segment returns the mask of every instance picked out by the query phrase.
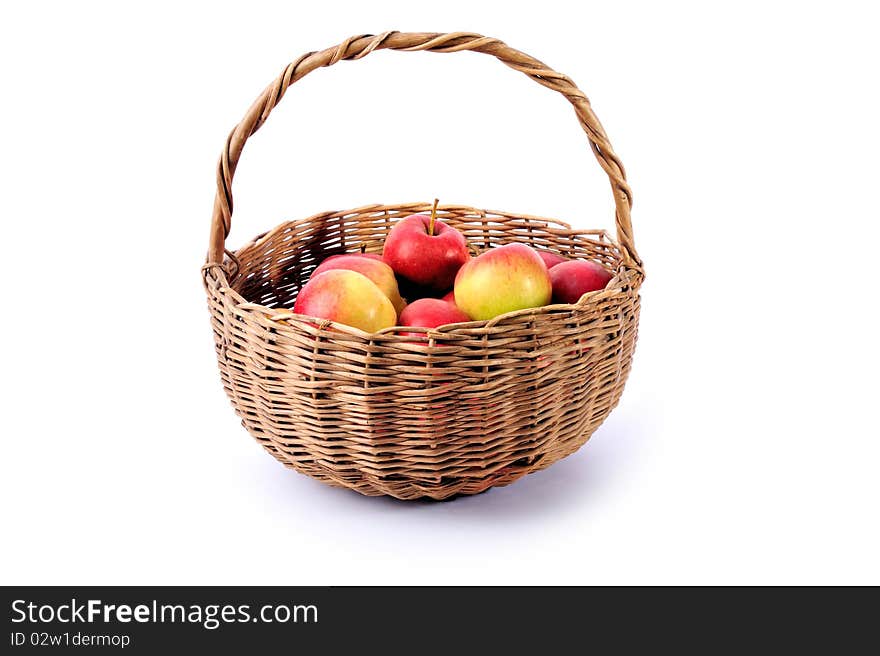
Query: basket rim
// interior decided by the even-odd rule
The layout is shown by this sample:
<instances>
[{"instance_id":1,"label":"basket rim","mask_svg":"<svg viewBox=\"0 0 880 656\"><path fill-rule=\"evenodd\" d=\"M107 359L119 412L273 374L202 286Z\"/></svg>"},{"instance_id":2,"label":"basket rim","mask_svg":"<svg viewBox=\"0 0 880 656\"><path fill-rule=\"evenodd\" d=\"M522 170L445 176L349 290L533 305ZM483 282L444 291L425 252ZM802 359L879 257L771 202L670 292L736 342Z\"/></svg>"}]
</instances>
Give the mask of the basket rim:
<instances>
[{"instance_id":1,"label":"basket rim","mask_svg":"<svg viewBox=\"0 0 880 656\"><path fill-rule=\"evenodd\" d=\"M585 235L600 238L615 249L617 262L613 278L604 289L584 293L576 303L556 303L504 313L491 319L446 324L430 329L395 325L373 333L363 331L355 327L320 318L297 314L289 308L274 308L249 301L233 288L227 276L227 266L231 264L238 268L238 254L246 249L253 248L291 224L303 223L331 216L357 214L389 209L418 212L431 207L428 203L369 204L348 210L319 212L307 217L285 221L251 239L233 252L227 251L223 264L207 262L201 267L205 285L209 276L214 277L220 292L229 297L240 311L261 315L271 323L295 327L315 337L331 333L338 337L342 333L359 339L389 341L421 347L437 348L435 341L459 338L473 338L505 321L528 316L538 317L553 312L568 312L584 309L594 302L620 294L637 293L645 276L639 267L627 265L619 244L605 229L578 229L563 221L548 217L475 208L462 204L442 204L437 209L447 211L464 210L489 215L526 219L542 223L547 227L554 223L571 235ZM401 330L412 332L424 332L424 338L400 335Z\"/></svg>"}]
</instances>

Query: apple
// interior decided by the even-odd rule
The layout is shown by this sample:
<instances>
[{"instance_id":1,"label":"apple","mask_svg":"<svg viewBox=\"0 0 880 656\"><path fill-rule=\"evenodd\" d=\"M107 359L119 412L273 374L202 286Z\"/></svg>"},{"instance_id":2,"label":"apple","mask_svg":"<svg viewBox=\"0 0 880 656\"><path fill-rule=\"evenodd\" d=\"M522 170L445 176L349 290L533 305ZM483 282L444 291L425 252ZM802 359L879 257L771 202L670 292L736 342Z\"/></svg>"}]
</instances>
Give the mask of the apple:
<instances>
[{"instance_id":1,"label":"apple","mask_svg":"<svg viewBox=\"0 0 880 656\"><path fill-rule=\"evenodd\" d=\"M466 241L461 232L436 219L437 200L430 216L417 214L406 217L394 225L387 236L383 251L383 258L399 276L416 285L436 290L445 290L450 288L459 269L469 258Z\"/></svg>"},{"instance_id":2,"label":"apple","mask_svg":"<svg viewBox=\"0 0 880 656\"><path fill-rule=\"evenodd\" d=\"M331 269L312 277L297 295L293 310L297 314L329 320L357 328L370 333L396 325L397 315L391 302L375 283L361 273L345 269Z\"/></svg>"},{"instance_id":3,"label":"apple","mask_svg":"<svg viewBox=\"0 0 880 656\"><path fill-rule=\"evenodd\" d=\"M441 298L442 300L450 303L455 304L455 294L454 289L448 292L443 296Z\"/></svg>"},{"instance_id":4,"label":"apple","mask_svg":"<svg viewBox=\"0 0 880 656\"><path fill-rule=\"evenodd\" d=\"M404 326L426 328L435 328L442 325L471 321L470 317L463 312L453 304L440 299L428 298L421 298L407 305L399 317L398 324ZM399 334L406 336L424 337L425 333L421 332L411 332L407 331Z\"/></svg>"},{"instance_id":5,"label":"apple","mask_svg":"<svg viewBox=\"0 0 880 656\"><path fill-rule=\"evenodd\" d=\"M595 262L584 260L572 260L553 267L550 273L553 291L553 303L576 303L582 295L588 292L604 289L612 277L611 273Z\"/></svg>"},{"instance_id":6,"label":"apple","mask_svg":"<svg viewBox=\"0 0 880 656\"><path fill-rule=\"evenodd\" d=\"M507 312L542 306L550 302L552 295L550 275L544 262L535 250L525 244L509 244L504 246L493 248L466 263L459 271L455 279L454 294L457 306L474 320L486 320Z\"/></svg>"},{"instance_id":7,"label":"apple","mask_svg":"<svg viewBox=\"0 0 880 656\"><path fill-rule=\"evenodd\" d=\"M312 273L312 278L326 271L339 269L355 271L364 275L377 285L382 292L389 298L397 314L403 310L405 303L399 292L398 285L393 270L379 257L372 254L345 254L332 256L324 260Z\"/></svg>"},{"instance_id":8,"label":"apple","mask_svg":"<svg viewBox=\"0 0 880 656\"><path fill-rule=\"evenodd\" d=\"M568 259L558 254L543 250L538 250L537 252L546 265L548 270L559 264L570 261Z\"/></svg>"}]
</instances>

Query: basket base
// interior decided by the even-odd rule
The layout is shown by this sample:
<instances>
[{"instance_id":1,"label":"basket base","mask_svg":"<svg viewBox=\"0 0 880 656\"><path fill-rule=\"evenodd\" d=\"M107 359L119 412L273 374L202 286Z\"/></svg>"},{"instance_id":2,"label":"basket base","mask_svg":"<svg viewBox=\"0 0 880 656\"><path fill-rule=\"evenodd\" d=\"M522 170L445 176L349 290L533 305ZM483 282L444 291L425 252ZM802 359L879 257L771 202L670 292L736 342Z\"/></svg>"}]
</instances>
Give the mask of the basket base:
<instances>
[{"instance_id":1,"label":"basket base","mask_svg":"<svg viewBox=\"0 0 880 656\"><path fill-rule=\"evenodd\" d=\"M369 476L354 471L350 477L341 478L337 473L314 463L289 462L270 444L260 442L270 454L287 468L333 487L345 488L365 496L387 496L404 501L445 502L486 493L494 488L508 486L528 474L542 470L573 453L586 443L591 435L592 431L567 449L535 459L531 462L517 462L484 477L473 477L465 479L440 480L432 482Z\"/></svg>"}]
</instances>

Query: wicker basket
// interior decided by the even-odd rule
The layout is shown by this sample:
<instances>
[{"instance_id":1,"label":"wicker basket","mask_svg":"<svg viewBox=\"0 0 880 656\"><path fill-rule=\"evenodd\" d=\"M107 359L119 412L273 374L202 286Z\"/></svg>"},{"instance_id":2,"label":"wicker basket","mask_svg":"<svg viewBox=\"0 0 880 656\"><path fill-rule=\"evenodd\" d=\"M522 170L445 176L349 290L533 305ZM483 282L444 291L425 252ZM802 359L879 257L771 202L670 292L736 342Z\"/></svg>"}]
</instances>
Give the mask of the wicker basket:
<instances>
[{"instance_id":1,"label":"wicker basket","mask_svg":"<svg viewBox=\"0 0 880 656\"><path fill-rule=\"evenodd\" d=\"M623 169L585 96L570 79L497 40L470 33L390 33L352 37L337 46L296 59L259 97L228 138L219 163L209 253L203 271L222 383L245 427L272 455L285 465L327 483L371 495L442 499L511 483L578 450L617 404L629 372L637 333L642 267L634 246L630 218L631 196ZM279 225L233 253L224 249L232 214L231 181L246 140L262 125L290 85L315 69L384 49L412 51L453 52L469 50L490 54L545 86L562 93L571 103L599 162L610 179L616 208L617 241L603 231L574 230L560 221L456 205L440 205L438 216L465 235L474 252L517 241L567 256L597 261L615 275L605 290L584 295L577 304L555 305L510 313L491 320L426 331L424 341L396 335L393 328L373 334L328 322L317 325L289 312L298 291L323 257L344 252L380 252L389 229L401 217L430 208L427 204L373 205L345 211L328 212Z\"/></svg>"}]
</instances>

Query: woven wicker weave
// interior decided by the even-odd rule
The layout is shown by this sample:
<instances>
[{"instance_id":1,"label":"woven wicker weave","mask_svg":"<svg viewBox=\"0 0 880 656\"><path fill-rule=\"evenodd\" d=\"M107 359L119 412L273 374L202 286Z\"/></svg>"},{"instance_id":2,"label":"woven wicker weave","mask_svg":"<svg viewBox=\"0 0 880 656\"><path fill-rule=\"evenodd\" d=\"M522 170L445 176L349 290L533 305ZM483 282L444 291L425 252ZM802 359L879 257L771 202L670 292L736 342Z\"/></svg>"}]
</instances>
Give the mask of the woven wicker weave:
<instances>
[{"instance_id":1,"label":"woven wicker weave","mask_svg":"<svg viewBox=\"0 0 880 656\"><path fill-rule=\"evenodd\" d=\"M580 448L618 402L629 372L637 333L642 266L634 246L630 217L631 196L623 169L585 95L568 78L497 40L474 34L391 33L353 37L334 47L305 55L292 63L259 97L228 138L220 160L208 258L203 270L222 382L244 426L279 462L317 479L369 495L442 499L459 494L474 494L544 468ZM261 126L290 85L315 69L384 49L446 52L469 50L490 54L542 84L563 94L572 104L595 155L610 179L616 208L617 241L603 231L574 230L560 221L454 205L440 205L438 217L464 234L475 253L504 243L521 242L574 258L593 259L615 274L605 290L584 295L577 304L553 305L427 332L424 340L398 336L392 328L373 335L328 322L317 325L289 312L298 291L321 259L341 252L380 252L386 235L397 219L430 208L428 204L373 205L284 223L232 253L224 249L232 214L231 180L246 140Z\"/></svg>"}]
</instances>

